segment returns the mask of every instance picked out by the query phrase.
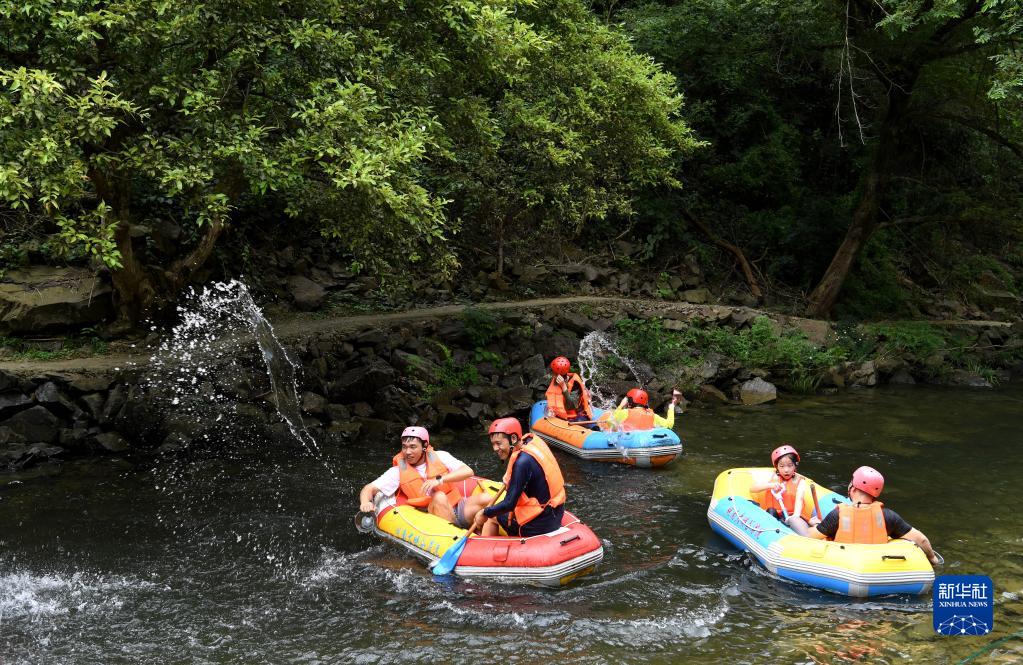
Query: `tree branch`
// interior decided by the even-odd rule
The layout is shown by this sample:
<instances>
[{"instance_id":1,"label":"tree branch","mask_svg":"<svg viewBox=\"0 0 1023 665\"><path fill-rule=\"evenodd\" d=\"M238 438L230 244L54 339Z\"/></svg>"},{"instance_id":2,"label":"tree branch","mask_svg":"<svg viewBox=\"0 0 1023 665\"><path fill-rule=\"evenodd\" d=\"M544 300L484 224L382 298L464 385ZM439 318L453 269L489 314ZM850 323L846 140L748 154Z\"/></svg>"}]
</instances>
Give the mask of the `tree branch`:
<instances>
[{"instance_id":1,"label":"tree branch","mask_svg":"<svg viewBox=\"0 0 1023 665\"><path fill-rule=\"evenodd\" d=\"M758 298L763 295L762 291L754 275L751 267L742 250L737 246L724 240L712 232L703 222L698 219L686 208L681 208L681 213L684 218L699 229L715 244L725 249L734 255L738 261L741 267L752 294Z\"/></svg>"}]
</instances>

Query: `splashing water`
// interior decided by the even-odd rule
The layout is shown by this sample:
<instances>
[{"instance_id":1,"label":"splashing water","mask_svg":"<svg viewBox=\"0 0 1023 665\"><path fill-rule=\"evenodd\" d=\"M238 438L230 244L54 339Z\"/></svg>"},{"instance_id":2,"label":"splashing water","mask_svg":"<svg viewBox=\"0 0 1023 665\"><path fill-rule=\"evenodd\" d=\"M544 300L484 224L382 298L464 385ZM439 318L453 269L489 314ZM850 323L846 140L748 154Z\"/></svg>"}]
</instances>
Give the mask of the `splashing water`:
<instances>
[{"instance_id":1,"label":"splashing water","mask_svg":"<svg viewBox=\"0 0 1023 665\"><path fill-rule=\"evenodd\" d=\"M164 404L171 444L164 449L187 448L198 455L169 455L154 470L156 489L173 500L169 510L161 510L158 519L183 544L231 548L262 560L282 574L295 564L308 540L307 520L289 504L301 481L291 476L302 457L271 441L295 440L326 469L332 482L338 477L303 421L298 386L299 365L291 358L244 284L234 280L190 291L178 311L181 320L150 360L150 371L144 383L152 396ZM220 506L243 499L255 509L252 519L240 522L220 513ZM262 398L274 406L285 426L267 427L264 411L253 403ZM239 486L247 482L262 489L246 498L236 496ZM202 447L212 448L213 454L203 454Z\"/></svg>"},{"instance_id":2,"label":"splashing water","mask_svg":"<svg viewBox=\"0 0 1023 665\"><path fill-rule=\"evenodd\" d=\"M151 359L155 379L150 381L151 386L172 389L171 405L180 406L185 413L203 411L212 403L220 413L213 417L219 419L224 410L236 410L235 401L204 379L214 379L212 372L215 367L237 367L237 355L241 333L239 323L250 333L260 349L270 383L270 395L277 411L295 439L317 458L322 459L320 448L307 429L302 418L297 376L299 365L292 360L243 283L233 280L226 283L219 282L203 289L201 293L190 290L188 296L189 304L177 308L183 322L173 328L171 336L161 344L157 353Z\"/></svg>"},{"instance_id":3,"label":"splashing water","mask_svg":"<svg viewBox=\"0 0 1023 665\"><path fill-rule=\"evenodd\" d=\"M580 375L583 379L590 393L592 405L602 409L613 409L617 404L620 396L613 394L605 394L597 379L601 376L601 364L609 355L614 357L632 373L637 385L642 385L641 374L631 359L619 352L612 339L598 331L592 331L581 340L578 353L580 368Z\"/></svg>"}]
</instances>

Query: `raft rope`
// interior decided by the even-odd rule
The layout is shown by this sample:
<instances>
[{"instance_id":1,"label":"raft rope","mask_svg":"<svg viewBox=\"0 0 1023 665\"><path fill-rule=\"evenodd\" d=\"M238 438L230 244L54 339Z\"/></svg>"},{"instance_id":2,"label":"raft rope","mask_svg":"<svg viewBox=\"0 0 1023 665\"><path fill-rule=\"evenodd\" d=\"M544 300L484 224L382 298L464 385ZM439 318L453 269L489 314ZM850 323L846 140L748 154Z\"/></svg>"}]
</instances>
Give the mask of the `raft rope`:
<instances>
[{"instance_id":1,"label":"raft rope","mask_svg":"<svg viewBox=\"0 0 1023 665\"><path fill-rule=\"evenodd\" d=\"M761 533L773 531L780 532L780 528L776 527L772 528L760 528L751 524L740 514L738 510L735 510L735 518L747 528L754 532ZM734 492L734 488L732 486L732 473L728 472L727 477L727 481L729 485L729 499L733 501L738 495ZM749 499L752 503L752 499Z\"/></svg>"},{"instance_id":2,"label":"raft rope","mask_svg":"<svg viewBox=\"0 0 1023 665\"><path fill-rule=\"evenodd\" d=\"M421 527L410 522L398 508L405 506L391 506L393 513L397 516L410 527L425 536L440 538L452 538L456 540L462 536L446 533L435 533L424 531ZM540 534L533 536L503 536L493 537L475 536L474 540L497 541L505 541L508 539L517 539L524 543L525 541L540 537L545 537L549 534ZM561 524L561 528L565 528L582 522L577 518L565 524ZM498 496L505 490L501 489ZM487 487L487 489L493 490L493 487ZM413 506L412 510L416 510Z\"/></svg>"}]
</instances>

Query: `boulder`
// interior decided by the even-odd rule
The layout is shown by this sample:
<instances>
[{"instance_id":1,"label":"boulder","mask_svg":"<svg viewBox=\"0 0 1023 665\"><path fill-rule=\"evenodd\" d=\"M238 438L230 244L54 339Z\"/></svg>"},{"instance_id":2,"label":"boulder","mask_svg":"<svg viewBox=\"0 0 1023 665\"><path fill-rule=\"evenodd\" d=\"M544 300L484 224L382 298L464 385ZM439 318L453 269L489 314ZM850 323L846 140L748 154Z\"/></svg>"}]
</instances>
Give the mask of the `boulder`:
<instances>
[{"instance_id":1,"label":"boulder","mask_svg":"<svg viewBox=\"0 0 1023 665\"><path fill-rule=\"evenodd\" d=\"M37 333L64 330L68 328L99 324L111 318L114 313L111 287L101 278L86 268L72 267L33 266L29 268L5 271L0 279L0 333Z\"/></svg>"},{"instance_id":2,"label":"boulder","mask_svg":"<svg viewBox=\"0 0 1023 665\"><path fill-rule=\"evenodd\" d=\"M324 288L306 277L299 275L292 275L287 278L287 285L291 295L297 307L301 310L313 310L319 308L322 303L326 293Z\"/></svg>"},{"instance_id":3,"label":"boulder","mask_svg":"<svg viewBox=\"0 0 1023 665\"><path fill-rule=\"evenodd\" d=\"M437 385L440 368L433 362L425 357L397 349L392 353L392 361L394 365L402 374L413 378L430 385Z\"/></svg>"},{"instance_id":4,"label":"boulder","mask_svg":"<svg viewBox=\"0 0 1023 665\"><path fill-rule=\"evenodd\" d=\"M846 383L848 387L874 387L877 383L877 373L875 365L873 361L866 361L861 364L848 364L849 368L846 377Z\"/></svg>"},{"instance_id":5,"label":"boulder","mask_svg":"<svg viewBox=\"0 0 1023 665\"><path fill-rule=\"evenodd\" d=\"M796 317L790 317L786 320L788 324L804 333L809 341L819 347L824 346L835 337L830 324L826 321Z\"/></svg>"},{"instance_id":6,"label":"boulder","mask_svg":"<svg viewBox=\"0 0 1023 665\"><path fill-rule=\"evenodd\" d=\"M709 290L705 288L699 288L697 289L691 289L687 290L682 293L682 299L688 302L696 304L705 304L711 302L712 296Z\"/></svg>"},{"instance_id":7,"label":"boulder","mask_svg":"<svg viewBox=\"0 0 1023 665\"><path fill-rule=\"evenodd\" d=\"M96 441L105 449L111 452L121 452L126 450L130 447L127 442L121 435L116 432L104 432L96 435Z\"/></svg>"},{"instance_id":8,"label":"boulder","mask_svg":"<svg viewBox=\"0 0 1023 665\"><path fill-rule=\"evenodd\" d=\"M327 399L322 396L312 392L307 391L302 393L301 398L301 405L302 411L309 414L318 415L324 413L328 403Z\"/></svg>"},{"instance_id":9,"label":"boulder","mask_svg":"<svg viewBox=\"0 0 1023 665\"><path fill-rule=\"evenodd\" d=\"M61 420L40 404L19 412L1 424L8 429L25 441L53 443L58 440L61 427Z\"/></svg>"},{"instance_id":10,"label":"boulder","mask_svg":"<svg viewBox=\"0 0 1023 665\"><path fill-rule=\"evenodd\" d=\"M722 391L712 384L701 384L699 388L698 396L701 401L718 401L724 403L728 403L729 401L728 397Z\"/></svg>"},{"instance_id":11,"label":"boulder","mask_svg":"<svg viewBox=\"0 0 1023 665\"><path fill-rule=\"evenodd\" d=\"M777 390L775 386L759 377L756 377L743 383L739 389L739 395L741 402L745 405L756 405L771 402L777 400Z\"/></svg>"},{"instance_id":12,"label":"boulder","mask_svg":"<svg viewBox=\"0 0 1023 665\"><path fill-rule=\"evenodd\" d=\"M361 399L365 400L373 396L380 389L393 383L397 377L395 369L385 362L374 358L364 365L358 366L342 374L339 378L328 385L328 393L331 398L338 398L345 403Z\"/></svg>"},{"instance_id":13,"label":"boulder","mask_svg":"<svg viewBox=\"0 0 1023 665\"><path fill-rule=\"evenodd\" d=\"M905 368L900 368L895 371L888 380L889 384L896 385L914 385L916 382L910 372Z\"/></svg>"},{"instance_id":14,"label":"boulder","mask_svg":"<svg viewBox=\"0 0 1023 665\"><path fill-rule=\"evenodd\" d=\"M992 384L985 378L977 373L968 370L960 369L955 369L944 382L948 385L983 388L993 388Z\"/></svg>"},{"instance_id":15,"label":"boulder","mask_svg":"<svg viewBox=\"0 0 1023 665\"><path fill-rule=\"evenodd\" d=\"M546 386L548 380L547 373L547 366L542 355L536 354L526 359L520 366L520 373L527 385L535 387L542 387Z\"/></svg>"},{"instance_id":16,"label":"boulder","mask_svg":"<svg viewBox=\"0 0 1023 665\"><path fill-rule=\"evenodd\" d=\"M8 417L22 410L29 408L34 402L30 396L17 393L7 393L5 394L0 394L0 420Z\"/></svg>"},{"instance_id":17,"label":"boulder","mask_svg":"<svg viewBox=\"0 0 1023 665\"><path fill-rule=\"evenodd\" d=\"M35 392L34 397L37 402L47 407L48 410L62 417L67 418L74 417L82 413L81 409L62 393L54 382L48 381L40 386Z\"/></svg>"}]
</instances>

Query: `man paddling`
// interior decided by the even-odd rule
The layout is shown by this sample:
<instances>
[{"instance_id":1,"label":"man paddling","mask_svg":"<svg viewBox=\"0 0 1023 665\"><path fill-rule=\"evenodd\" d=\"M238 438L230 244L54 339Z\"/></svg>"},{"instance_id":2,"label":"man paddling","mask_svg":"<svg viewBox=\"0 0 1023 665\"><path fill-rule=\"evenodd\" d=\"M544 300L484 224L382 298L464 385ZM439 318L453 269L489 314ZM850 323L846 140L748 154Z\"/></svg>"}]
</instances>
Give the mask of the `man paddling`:
<instances>
[{"instance_id":1,"label":"man paddling","mask_svg":"<svg viewBox=\"0 0 1023 665\"><path fill-rule=\"evenodd\" d=\"M489 429L489 438L495 454L503 461L509 462L503 480L507 491L503 500L476 513L475 525L484 537L498 535L502 529L509 536L534 536L557 530L561 525L566 497L561 470L551 451L542 440L530 434L523 436L521 425L515 417L494 420Z\"/></svg>"},{"instance_id":2,"label":"man paddling","mask_svg":"<svg viewBox=\"0 0 1023 665\"><path fill-rule=\"evenodd\" d=\"M902 519L897 513L876 500L880 495L884 485L884 478L877 470L867 466L860 466L854 473L848 487L848 495L854 504L841 504L833 510L815 527L810 529L807 536L817 539L831 539L838 543L886 544L890 538L901 538L911 541L920 547L933 565L939 564L941 560L933 550L927 537Z\"/></svg>"}]
</instances>

